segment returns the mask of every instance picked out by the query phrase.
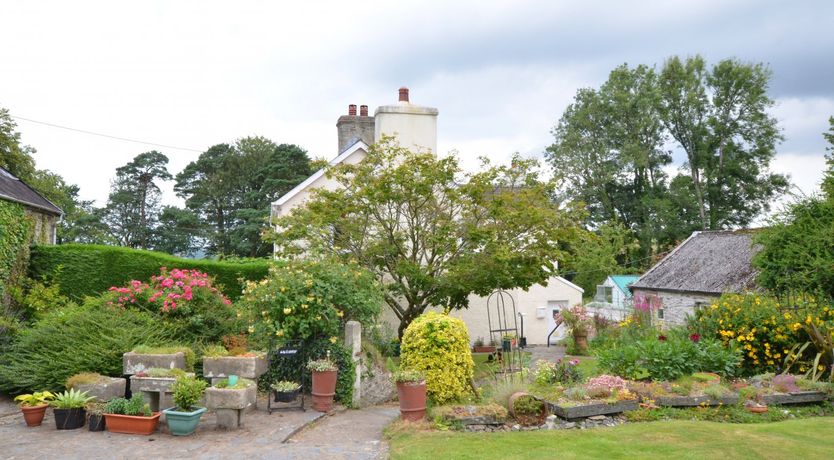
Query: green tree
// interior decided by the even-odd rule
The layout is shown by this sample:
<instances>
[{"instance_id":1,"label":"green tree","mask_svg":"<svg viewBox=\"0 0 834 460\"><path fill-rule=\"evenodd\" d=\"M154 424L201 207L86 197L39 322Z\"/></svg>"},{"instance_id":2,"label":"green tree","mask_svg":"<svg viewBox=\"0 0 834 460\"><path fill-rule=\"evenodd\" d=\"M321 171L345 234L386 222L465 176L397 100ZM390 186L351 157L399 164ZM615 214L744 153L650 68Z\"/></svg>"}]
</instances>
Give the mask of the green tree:
<instances>
[{"instance_id":1,"label":"green tree","mask_svg":"<svg viewBox=\"0 0 834 460\"><path fill-rule=\"evenodd\" d=\"M20 143L20 133L16 131L16 124L9 114L8 109L0 107L0 166L7 170L12 174L22 180L27 181L34 176L36 169L33 157L35 150L31 147Z\"/></svg>"},{"instance_id":2,"label":"green tree","mask_svg":"<svg viewBox=\"0 0 834 460\"><path fill-rule=\"evenodd\" d=\"M686 155L690 190L696 201L699 228L709 230L749 225L761 213L768 210L770 202L788 189L788 181L785 176L768 172L769 164L775 153L775 146L781 139L776 119L768 113L774 103L767 93L771 72L762 64L749 64L730 59L722 60L708 70L703 57L697 56L682 60L676 56L666 60L659 77L660 102L659 107L662 120L669 133Z\"/></svg>"},{"instance_id":3,"label":"green tree","mask_svg":"<svg viewBox=\"0 0 834 460\"><path fill-rule=\"evenodd\" d=\"M190 210L171 206L165 206L159 216L154 238L154 249L176 255L186 256L193 255L195 250L199 248L203 227L197 215Z\"/></svg>"},{"instance_id":4,"label":"green tree","mask_svg":"<svg viewBox=\"0 0 834 460\"><path fill-rule=\"evenodd\" d=\"M632 232L620 223L615 221L602 224L596 231L581 231L570 244L569 255L563 265L563 276L584 289L586 298L594 295L596 286L602 283L608 275L630 273L634 272L636 268L629 257L633 257L639 248L639 243L634 237Z\"/></svg>"},{"instance_id":5,"label":"green tree","mask_svg":"<svg viewBox=\"0 0 834 460\"><path fill-rule=\"evenodd\" d=\"M161 191L157 182L173 179L167 169L168 157L157 151L150 151L139 154L130 162L116 169L116 176L111 185L111 191L106 208L106 220L113 230L114 235L122 245L145 249L149 249L160 208Z\"/></svg>"},{"instance_id":6,"label":"green tree","mask_svg":"<svg viewBox=\"0 0 834 460\"><path fill-rule=\"evenodd\" d=\"M429 153L414 153L385 139L371 147L367 157L356 165L340 164L330 169L327 174L341 185L336 190L316 189L307 204L275 222L283 230L273 235L279 255L286 257L334 257L356 262L372 271L385 285L385 301L400 320L399 334L429 306L466 307L470 293L486 295L496 288L528 287L545 281L555 273L555 262L563 255L558 242L573 236L575 228L572 210L561 210L550 199L554 184L538 181L536 162L515 156L510 166L492 166L486 159L479 173L463 173L455 156L438 158Z\"/></svg>"}]
</instances>

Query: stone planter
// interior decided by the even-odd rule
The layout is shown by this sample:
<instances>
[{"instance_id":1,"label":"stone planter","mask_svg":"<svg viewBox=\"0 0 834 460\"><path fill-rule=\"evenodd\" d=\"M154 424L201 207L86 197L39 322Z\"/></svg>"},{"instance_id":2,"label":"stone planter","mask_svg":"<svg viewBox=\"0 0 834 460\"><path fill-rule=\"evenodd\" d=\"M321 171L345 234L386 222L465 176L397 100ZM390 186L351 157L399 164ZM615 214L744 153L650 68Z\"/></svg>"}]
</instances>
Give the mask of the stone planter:
<instances>
[{"instance_id":1,"label":"stone planter","mask_svg":"<svg viewBox=\"0 0 834 460\"><path fill-rule=\"evenodd\" d=\"M184 352L179 352L171 354L141 354L130 352L123 354L123 375L132 375L142 371L145 371L151 368L177 369L185 369L186 365L185 356Z\"/></svg>"},{"instance_id":2,"label":"stone planter","mask_svg":"<svg viewBox=\"0 0 834 460\"><path fill-rule=\"evenodd\" d=\"M257 380L260 376L266 372L268 364L265 355L249 357L209 357L203 358L203 373L204 377L211 379L212 384L216 384L220 380L226 378L230 375L234 375L252 380Z\"/></svg>"},{"instance_id":3,"label":"stone planter","mask_svg":"<svg viewBox=\"0 0 834 460\"><path fill-rule=\"evenodd\" d=\"M130 377L131 384L130 385L132 392L141 391L146 403L148 403L153 412L159 412L161 408L165 408L173 406L173 394L171 387L174 383L176 379L173 377L138 377L134 375ZM186 374L193 377L193 373Z\"/></svg>"},{"instance_id":4,"label":"stone planter","mask_svg":"<svg viewBox=\"0 0 834 460\"><path fill-rule=\"evenodd\" d=\"M561 418L571 420L585 418L600 415L614 414L637 409L639 405L637 400L632 400L620 401L613 403L599 403L573 406L547 402L548 410Z\"/></svg>"},{"instance_id":5,"label":"stone planter","mask_svg":"<svg viewBox=\"0 0 834 460\"><path fill-rule=\"evenodd\" d=\"M827 399L825 393L817 391L801 391L791 393L779 394L763 395L759 398L761 403L768 405L781 405L802 404L817 403L825 401Z\"/></svg>"},{"instance_id":6,"label":"stone planter","mask_svg":"<svg viewBox=\"0 0 834 460\"><path fill-rule=\"evenodd\" d=\"M126 379L118 377L108 377L109 380L101 383L83 384L77 385L73 388L79 391L86 391L89 396L94 396L97 401L104 402L110 401L112 399L124 397L126 393Z\"/></svg>"},{"instance_id":7,"label":"stone planter","mask_svg":"<svg viewBox=\"0 0 834 460\"><path fill-rule=\"evenodd\" d=\"M707 406L734 405L738 403L739 399L738 395L729 395L718 398L704 395L705 396L659 396L654 398L655 405L669 407L686 407Z\"/></svg>"},{"instance_id":8,"label":"stone planter","mask_svg":"<svg viewBox=\"0 0 834 460\"><path fill-rule=\"evenodd\" d=\"M226 429L236 429L244 425L244 415L247 409L254 408L252 401L255 401L257 396L257 388L254 384L242 389L234 389L210 387L206 389L205 394L207 408L216 412L218 427Z\"/></svg>"}]
</instances>

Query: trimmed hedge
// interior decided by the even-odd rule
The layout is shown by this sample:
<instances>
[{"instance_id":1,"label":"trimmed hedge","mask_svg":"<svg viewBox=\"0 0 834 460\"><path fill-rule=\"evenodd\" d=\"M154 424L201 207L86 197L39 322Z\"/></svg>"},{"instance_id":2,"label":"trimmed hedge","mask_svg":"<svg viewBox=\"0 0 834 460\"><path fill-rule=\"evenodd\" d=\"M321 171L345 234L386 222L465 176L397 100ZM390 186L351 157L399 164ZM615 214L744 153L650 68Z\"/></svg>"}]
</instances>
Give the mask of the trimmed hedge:
<instances>
[{"instance_id":1,"label":"trimmed hedge","mask_svg":"<svg viewBox=\"0 0 834 460\"><path fill-rule=\"evenodd\" d=\"M60 285L62 294L72 299L80 300L87 296L94 296L106 291L112 286L124 286L131 280L148 280L151 276L158 275L161 267L185 269L196 269L206 273L215 278L217 288L232 300L236 300L241 296L242 288L239 278L247 280L261 280L267 276L269 261L233 262L179 258L165 253L112 246L77 244L55 245L34 246L31 251L29 268L31 277L35 279L45 278Z\"/></svg>"}]
</instances>

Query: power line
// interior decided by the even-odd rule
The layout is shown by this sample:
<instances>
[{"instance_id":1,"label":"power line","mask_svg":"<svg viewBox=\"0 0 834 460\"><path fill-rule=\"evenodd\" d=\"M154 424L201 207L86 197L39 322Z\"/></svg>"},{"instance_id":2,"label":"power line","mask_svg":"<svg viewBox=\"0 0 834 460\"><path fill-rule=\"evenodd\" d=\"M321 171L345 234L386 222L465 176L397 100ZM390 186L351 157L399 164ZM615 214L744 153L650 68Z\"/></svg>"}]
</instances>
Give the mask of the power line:
<instances>
[{"instance_id":1,"label":"power line","mask_svg":"<svg viewBox=\"0 0 834 460\"><path fill-rule=\"evenodd\" d=\"M117 140L141 144L149 145L171 149L189 151L201 153L203 150L168 145L132 139L116 136L101 133L80 129L50 123L17 116L9 114L10 117L16 119L43 125L51 127L58 128L85 134L103 137Z\"/></svg>"}]
</instances>

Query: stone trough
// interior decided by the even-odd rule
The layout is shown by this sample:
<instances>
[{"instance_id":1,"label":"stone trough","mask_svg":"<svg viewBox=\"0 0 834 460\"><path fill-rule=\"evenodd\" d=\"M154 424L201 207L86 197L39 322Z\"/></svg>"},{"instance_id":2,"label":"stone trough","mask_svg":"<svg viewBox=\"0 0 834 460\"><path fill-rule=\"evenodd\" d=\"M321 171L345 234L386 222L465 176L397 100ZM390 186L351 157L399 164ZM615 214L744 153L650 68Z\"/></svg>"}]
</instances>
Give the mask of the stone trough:
<instances>
[{"instance_id":1,"label":"stone trough","mask_svg":"<svg viewBox=\"0 0 834 460\"><path fill-rule=\"evenodd\" d=\"M206 407L210 410L215 411L217 419L217 427L232 430L242 427L244 423L245 412L254 408L254 403L251 401L256 401L257 395L257 386L253 384L245 388L241 389L234 389L210 387L206 389L205 395Z\"/></svg>"},{"instance_id":2,"label":"stone trough","mask_svg":"<svg viewBox=\"0 0 834 460\"><path fill-rule=\"evenodd\" d=\"M267 360L265 355L248 357L235 357L231 356L223 357L207 357L203 358L203 375L211 380L212 385L223 379L227 378L231 375L235 375L252 380L256 380L267 371Z\"/></svg>"},{"instance_id":3,"label":"stone trough","mask_svg":"<svg viewBox=\"0 0 834 460\"><path fill-rule=\"evenodd\" d=\"M106 402L116 398L124 397L126 393L126 379L118 377L104 377L108 380L99 383L81 384L75 385L74 388L79 391L86 391L89 396L94 396L98 402Z\"/></svg>"},{"instance_id":4,"label":"stone trough","mask_svg":"<svg viewBox=\"0 0 834 460\"><path fill-rule=\"evenodd\" d=\"M153 368L176 369L186 369L185 353L181 352L170 354L141 354L132 352L128 352L123 354L123 375L132 375Z\"/></svg>"}]
</instances>

